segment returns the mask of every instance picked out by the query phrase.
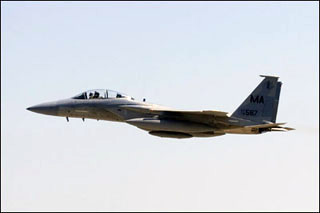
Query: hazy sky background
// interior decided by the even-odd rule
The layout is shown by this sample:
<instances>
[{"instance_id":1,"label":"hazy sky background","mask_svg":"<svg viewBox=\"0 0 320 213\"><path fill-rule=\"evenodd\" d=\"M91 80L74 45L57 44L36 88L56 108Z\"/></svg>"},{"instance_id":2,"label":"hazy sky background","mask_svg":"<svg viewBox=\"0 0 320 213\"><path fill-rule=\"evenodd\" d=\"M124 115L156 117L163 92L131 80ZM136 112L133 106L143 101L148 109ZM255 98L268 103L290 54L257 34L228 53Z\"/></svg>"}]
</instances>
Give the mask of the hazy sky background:
<instances>
[{"instance_id":1,"label":"hazy sky background","mask_svg":"<svg viewBox=\"0 0 320 213\"><path fill-rule=\"evenodd\" d=\"M319 2L135 2L1 2L1 211L319 211ZM180 109L199 110L220 110L232 113L261 81L260 74L275 75L283 82L277 120L298 130L285 133L269 133L261 135L229 135L213 138L195 138L182 140L158 138L127 124L92 120L71 119L68 124L65 118L35 114L25 109L30 106L44 102L67 98L89 89L107 88L124 92L140 100L145 97L150 102Z\"/></svg>"}]
</instances>

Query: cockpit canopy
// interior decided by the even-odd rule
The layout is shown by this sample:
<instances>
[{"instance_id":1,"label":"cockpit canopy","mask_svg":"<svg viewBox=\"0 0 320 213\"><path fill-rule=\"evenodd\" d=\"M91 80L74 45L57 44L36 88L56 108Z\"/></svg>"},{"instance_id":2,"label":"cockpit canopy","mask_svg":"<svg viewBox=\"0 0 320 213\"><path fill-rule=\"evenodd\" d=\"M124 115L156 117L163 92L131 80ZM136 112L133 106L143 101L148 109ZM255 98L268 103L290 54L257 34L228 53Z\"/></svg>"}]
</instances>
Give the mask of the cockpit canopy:
<instances>
[{"instance_id":1,"label":"cockpit canopy","mask_svg":"<svg viewBox=\"0 0 320 213\"><path fill-rule=\"evenodd\" d=\"M106 99L121 98L125 98L133 100L135 99L127 95L116 91L105 89L96 89L94 90L89 90L73 97L71 98L74 99Z\"/></svg>"}]
</instances>

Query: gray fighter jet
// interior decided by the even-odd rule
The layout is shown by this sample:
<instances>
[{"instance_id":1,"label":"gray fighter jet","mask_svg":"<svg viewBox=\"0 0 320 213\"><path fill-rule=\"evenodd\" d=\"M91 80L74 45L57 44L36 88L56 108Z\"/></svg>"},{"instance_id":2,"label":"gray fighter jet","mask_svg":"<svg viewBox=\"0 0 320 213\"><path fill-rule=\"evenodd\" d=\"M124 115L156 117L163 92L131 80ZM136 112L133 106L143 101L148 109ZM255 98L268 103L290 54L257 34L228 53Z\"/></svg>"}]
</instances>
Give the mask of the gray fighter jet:
<instances>
[{"instance_id":1,"label":"gray fighter jet","mask_svg":"<svg viewBox=\"0 0 320 213\"><path fill-rule=\"evenodd\" d=\"M107 89L91 90L82 93L71 98L37 105L27 108L27 110L43 114L66 117L68 122L70 117L81 118L85 121L85 118L101 120L124 122L147 131L152 135L161 137L176 138L207 137L221 136L227 133L234 134L259 134L272 131L282 131L295 130L292 128L286 127L282 127L283 123L276 123L276 118L281 87L282 83L278 81L278 77L261 75L264 79L236 110L230 117L227 112L209 110L199 111L186 111L176 110L158 105L137 101L133 98L122 93Z\"/></svg>"}]
</instances>

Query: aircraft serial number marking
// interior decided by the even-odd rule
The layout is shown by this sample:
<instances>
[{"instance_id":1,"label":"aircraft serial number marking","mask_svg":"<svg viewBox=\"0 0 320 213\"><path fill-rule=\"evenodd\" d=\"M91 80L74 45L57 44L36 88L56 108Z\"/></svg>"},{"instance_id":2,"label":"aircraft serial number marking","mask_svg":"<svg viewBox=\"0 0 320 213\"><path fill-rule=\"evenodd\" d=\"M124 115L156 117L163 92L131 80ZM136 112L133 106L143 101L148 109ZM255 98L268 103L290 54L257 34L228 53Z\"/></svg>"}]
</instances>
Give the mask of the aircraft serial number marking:
<instances>
[{"instance_id":1,"label":"aircraft serial number marking","mask_svg":"<svg viewBox=\"0 0 320 213\"><path fill-rule=\"evenodd\" d=\"M258 111L256 110L242 109L241 112L241 114L249 116L256 116L256 115Z\"/></svg>"}]
</instances>

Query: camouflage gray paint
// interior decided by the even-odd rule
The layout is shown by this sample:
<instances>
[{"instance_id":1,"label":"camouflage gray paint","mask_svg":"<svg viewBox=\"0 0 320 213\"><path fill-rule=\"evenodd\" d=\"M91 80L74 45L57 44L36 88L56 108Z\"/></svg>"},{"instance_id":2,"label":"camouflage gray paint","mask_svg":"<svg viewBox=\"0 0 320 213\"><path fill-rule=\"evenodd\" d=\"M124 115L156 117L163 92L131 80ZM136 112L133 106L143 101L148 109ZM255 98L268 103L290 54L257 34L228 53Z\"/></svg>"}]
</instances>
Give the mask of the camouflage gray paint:
<instances>
[{"instance_id":1,"label":"camouflage gray paint","mask_svg":"<svg viewBox=\"0 0 320 213\"><path fill-rule=\"evenodd\" d=\"M278 82L278 77L268 76L261 76L265 78L229 118L226 112L209 110L203 111L184 111L174 110L163 106L136 101L131 97L115 91L109 90L90 90L68 99L45 103L27 108L28 110L42 114L66 117L68 122L70 117L86 119L85 118L101 120L124 122L149 132L152 135L161 137L178 138L203 137L211 137L223 135L227 133L236 134L259 134L271 131L284 131L293 130L292 128L282 127L283 123L276 123L275 124L281 87L281 82Z\"/></svg>"},{"instance_id":2,"label":"camouflage gray paint","mask_svg":"<svg viewBox=\"0 0 320 213\"><path fill-rule=\"evenodd\" d=\"M238 108L231 116L233 117L242 118L248 120L255 121L259 122L268 121L275 123L281 87L282 83L277 81L279 77L261 76L265 78Z\"/></svg>"}]
</instances>

